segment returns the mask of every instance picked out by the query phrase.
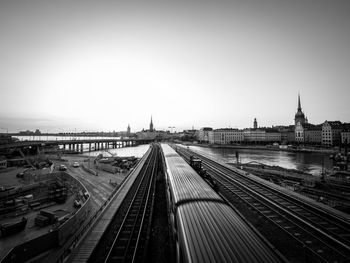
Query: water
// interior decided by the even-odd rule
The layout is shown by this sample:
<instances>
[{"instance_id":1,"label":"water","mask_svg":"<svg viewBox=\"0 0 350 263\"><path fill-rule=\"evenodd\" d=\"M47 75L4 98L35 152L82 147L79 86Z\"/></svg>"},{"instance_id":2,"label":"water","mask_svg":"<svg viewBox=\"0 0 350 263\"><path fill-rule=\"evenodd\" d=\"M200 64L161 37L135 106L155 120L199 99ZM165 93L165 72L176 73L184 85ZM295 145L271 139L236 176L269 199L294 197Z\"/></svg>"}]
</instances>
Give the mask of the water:
<instances>
[{"instance_id":1,"label":"water","mask_svg":"<svg viewBox=\"0 0 350 263\"><path fill-rule=\"evenodd\" d=\"M128 147L113 149L102 150L90 152L85 152L84 155L87 156L96 156L100 154L103 154L103 156L108 157L113 156L111 155L118 156L134 156L138 158L141 158L146 152L149 149L150 145L148 144L146 145L140 145L132 147Z\"/></svg>"},{"instance_id":2,"label":"water","mask_svg":"<svg viewBox=\"0 0 350 263\"><path fill-rule=\"evenodd\" d=\"M315 153L304 153L281 151L258 150L254 149L244 149L222 148L209 148L197 146L189 146L190 149L196 151L200 153L204 153L214 158L219 159L226 163L236 163L236 151L240 152L239 153L239 158L240 162L244 163L253 162L257 162L262 163L267 165L278 166L289 169L295 169L303 171L318 176L322 171L322 165L327 170L331 170L332 166L332 162L329 158L329 154Z\"/></svg>"}]
</instances>

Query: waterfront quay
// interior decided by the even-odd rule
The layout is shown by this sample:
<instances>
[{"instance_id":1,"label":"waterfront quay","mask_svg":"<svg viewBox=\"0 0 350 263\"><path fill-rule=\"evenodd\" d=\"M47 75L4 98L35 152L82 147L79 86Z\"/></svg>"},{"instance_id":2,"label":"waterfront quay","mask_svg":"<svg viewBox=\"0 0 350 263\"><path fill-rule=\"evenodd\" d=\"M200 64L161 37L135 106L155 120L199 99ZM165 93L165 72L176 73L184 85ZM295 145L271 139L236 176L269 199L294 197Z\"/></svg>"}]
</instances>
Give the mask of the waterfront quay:
<instances>
[{"instance_id":1,"label":"waterfront quay","mask_svg":"<svg viewBox=\"0 0 350 263\"><path fill-rule=\"evenodd\" d=\"M336 209L330 204L313 198L285 185L276 183L253 169L233 167L225 157L214 157L186 146L162 143L153 143L146 149L142 158L129 170L110 169L117 163L127 164L129 159L121 156L115 157L114 153L123 149L110 149L108 158L99 154L92 156L76 154L67 155L46 154L47 158L53 162L56 171L62 167L66 167L64 172L83 186L82 195L86 191L87 200L75 208L75 202L80 194L80 190L67 187L72 194L62 208L42 208L32 212L32 216L24 214L18 217L28 217L29 224L24 231L19 231L6 238L12 241L1 254L3 262L21 262L31 260L37 262L112 262L120 260L127 262L139 262L143 260L155 262L176 262L180 260L187 262L221 262L225 256L229 262L235 258L256 259L261 262L346 262L350 260L349 237L350 221L349 214ZM35 217L42 209L51 211L64 210L70 211L70 227L63 225L49 226L42 228L35 226ZM8 172L0 173L0 178L7 173L8 182L22 181L15 175L25 169L10 167ZM288 175L292 177L292 172L274 171L274 179ZM35 248L45 239L48 245L46 252ZM234 240L226 239L219 226L224 226ZM348 190L343 190L343 198L349 200ZM30 181L38 180L40 176L25 177ZM32 253L24 253L24 247L31 247ZM61 230L63 226L67 234L63 240ZM236 249L221 251L221 248L232 247ZM125 147L129 150L147 146ZM28 238L22 241L23 233L27 233ZM10 201L4 195L4 202ZM11 182L4 186L9 189ZM197 161L191 162L192 156ZM20 194L13 199L20 199ZM304 176L297 177L302 181ZM36 234L28 234L39 230ZM6 240L0 237L0 242ZM50 173L44 176L50 177ZM182 255L181 259L176 255Z\"/></svg>"}]
</instances>

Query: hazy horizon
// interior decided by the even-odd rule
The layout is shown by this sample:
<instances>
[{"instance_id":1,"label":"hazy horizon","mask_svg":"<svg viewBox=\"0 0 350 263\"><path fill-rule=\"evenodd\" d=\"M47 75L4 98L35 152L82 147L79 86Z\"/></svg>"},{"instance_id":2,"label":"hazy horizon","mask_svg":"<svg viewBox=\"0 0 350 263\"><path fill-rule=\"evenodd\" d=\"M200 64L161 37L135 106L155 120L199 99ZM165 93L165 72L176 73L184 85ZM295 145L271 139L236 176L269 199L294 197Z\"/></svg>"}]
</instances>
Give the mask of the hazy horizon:
<instances>
[{"instance_id":1,"label":"hazy horizon","mask_svg":"<svg viewBox=\"0 0 350 263\"><path fill-rule=\"evenodd\" d=\"M0 1L0 92L0 132L39 129L43 132L118 131L125 130L129 123L133 132L148 128L151 115L156 129L166 130L174 126L177 131L206 126L217 128L243 128L252 127L253 119L257 118L259 126L291 125L297 108L297 96L300 91L302 107L310 123L319 124L327 120L350 122L349 84L350 68L350 1L273 0L209 1L63 1L18 1Z\"/></svg>"}]
</instances>

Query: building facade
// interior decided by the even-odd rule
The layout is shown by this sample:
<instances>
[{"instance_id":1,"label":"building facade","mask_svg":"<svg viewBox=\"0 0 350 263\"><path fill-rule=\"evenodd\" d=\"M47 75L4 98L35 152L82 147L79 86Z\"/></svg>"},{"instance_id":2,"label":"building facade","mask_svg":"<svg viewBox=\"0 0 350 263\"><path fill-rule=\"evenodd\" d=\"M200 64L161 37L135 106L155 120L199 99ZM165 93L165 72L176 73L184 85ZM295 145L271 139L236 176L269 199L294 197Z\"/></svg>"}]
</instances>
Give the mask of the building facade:
<instances>
[{"instance_id":1,"label":"building facade","mask_svg":"<svg viewBox=\"0 0 350 263\"><path fill-rule=\"evenodd\" d=\"M283 126L277 127L279 132L280 132L281 136L281 143L286 144L290 143L294 143L295 139L295 129L294 125L289 125L291 126Z\"/></svg>"},{"instance_id":2,"label":"building facade","mask_svg":"<svg viewBox=\"0 0 350 263\"><path fill-rule=\"evenodd\" d=\"M204 127L200 129L198 133L198 141L202 143L209 143L209 141L213 141L213 137L214 137L213 133L213 129L209 127Z\"/></svg>"},{"instance_id":3,"label":"building facade","mask_svg":"<svg viewBox=\"0 0 350 263\"><path fill-rule=\"evenodd\" d=\"M247 129L243 131L244 141L250 143L258 143L265 142L266 140L266 134L265 130L259 129Z\"/></svg>"},{"instance_id":4,"label":"building facade","mask_svg":"<svg viewBox=\"0 0 350 263\"><path fill-rule=\"evenodd\" d=\"M305 115L302 110L301 105L300 99L300 95L298 93L298 106L297 111L295 115L294 122L294 123L296 126L298 122L299 123L302 125L306 123L308 123L308 121Z\"/></svg>"},{"instance_id":5,"label":"building facade","mask_svg":"<svg viewBox=\"0 0 350 263\"><path fill-rule=\"evenodd\" d=\"M342 123L339 121L328 121L326 120L322 125L322 145L329 146L339 145L341 140Z\"/></svg>"},{"instance_id":6,"label":"building facade","mask_svg":"<svg viewBox=\"0 0 350 263\"><path fill-rule=\"evenodd\" d=\"M348 129L341 132L341 143L343 144L345 144L349 145L350 143L350 129Z\"/></svg>"},{"instance_id":7,"label":"building facade","mask_svg":"<svg viewBox=\"0 0 350 263\"><path fill-rule=\"evenodd\" d=\"M131 133L131 131L130 124L128 124L126 135L127 134L128 137Z\"/></svg>"},{"instance_id":8,"label":"building facade","mask_svg":"<svg viewBox=\"0 0 350 263\"><path fill-rule=\"evenodd\" d=\"M282 141L281 137L281 133L277 130L271 129L267 129L265 134L265 141L268 143L280 143Z\"/></svg>"},{"instance_id":9,"label":"building facade","mask_svg":"<svg viewBox=\"0 0 350 263\"><path fill-rule=\"evenodd\" d=\"M304 131L304 139L305 143L309 144L320 145L322 142L322 125L308 125Z\"/></svg>"},{"instance_id":10,"label":"building facade","mask_svg":"<svg viewBox=\"0 0 350 263\"><path fill-rule=\"evenodd\" d=\"M303 125L299 122L297 122L295 126L295 142L300 143L304 143L304 130Z\"/></svg>"},{"instance_id":11,"label":"building facade","mask_svg":"<svg viewBox=\"0 0 350 263\"><path fill-rule=\"evenodd\" d=\"M244 138L243 132L242 130L234 129L215 129L217 130L213 130L213 139L211 143L220 144L228 144L239 143L243 142Z\"/></svg>"}]
</instances>

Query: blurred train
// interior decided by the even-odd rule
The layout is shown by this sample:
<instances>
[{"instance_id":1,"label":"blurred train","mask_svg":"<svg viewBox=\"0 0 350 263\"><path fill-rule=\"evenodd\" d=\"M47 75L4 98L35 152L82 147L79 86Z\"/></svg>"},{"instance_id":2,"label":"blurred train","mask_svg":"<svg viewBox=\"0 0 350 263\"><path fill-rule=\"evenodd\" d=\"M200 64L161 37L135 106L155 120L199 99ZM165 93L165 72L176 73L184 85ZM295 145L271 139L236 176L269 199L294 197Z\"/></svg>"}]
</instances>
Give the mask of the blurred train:
<instances>
[{"instance_id":1,"label":"blurred train","mask_svg":"<svg viewBox=\"0 0 350 263\"><path fill-rule=\"evenodd\" d=\"M166 177L166 186L168 206L168 210L173 236L176 246L176 262L270 262L283 262L286 260L251 229L242 219L184 160L168 144L162 144L164 162Z\"/></svg>"},{"instance_id":2,"label":"blurred train","mask_svg":"<svg viewBox=\"0 0 350 263\"><path fill-rule=\"evenodd\" d=\"M190 157L190 161L189 163L192 168L211 186L217 193L219 190L217 182L211 177L203 167L202 164L202 160L191 155Z\"/></svg>"}]
</instances>

